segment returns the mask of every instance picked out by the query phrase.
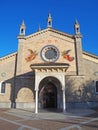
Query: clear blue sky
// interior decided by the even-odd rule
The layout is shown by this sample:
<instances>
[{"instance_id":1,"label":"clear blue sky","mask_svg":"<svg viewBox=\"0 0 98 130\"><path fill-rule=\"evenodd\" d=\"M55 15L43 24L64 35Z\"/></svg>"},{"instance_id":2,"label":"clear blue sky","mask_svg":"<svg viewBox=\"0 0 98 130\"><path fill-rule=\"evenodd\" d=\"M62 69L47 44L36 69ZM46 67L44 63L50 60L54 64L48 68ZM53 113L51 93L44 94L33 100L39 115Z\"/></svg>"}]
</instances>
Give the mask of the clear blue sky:
<instances>
[{"instance_id":1,"label":"clear blue sky","mask_svg":"<svg viewBox=\"0 0 98 130\"><path fill-rule=\"evenodd\" d=\"M77 19L80 25L81 29L81 33L83 36L82 42L83 48L83 50L89 52L98 56L98 0L0 0L0 57L1 57L14 52L17 51L18 45L17 36L19 33L19 27L23 19L24 19L26 27L26 35L32 34L33 33L37 31L39 23L41 27L41 29L45 29L47 25L46 19L49 12L51 13L53 20L53 28L70 34L74 34L74 28L73 28L75 20Z\"/></svg>"}]
</instances>

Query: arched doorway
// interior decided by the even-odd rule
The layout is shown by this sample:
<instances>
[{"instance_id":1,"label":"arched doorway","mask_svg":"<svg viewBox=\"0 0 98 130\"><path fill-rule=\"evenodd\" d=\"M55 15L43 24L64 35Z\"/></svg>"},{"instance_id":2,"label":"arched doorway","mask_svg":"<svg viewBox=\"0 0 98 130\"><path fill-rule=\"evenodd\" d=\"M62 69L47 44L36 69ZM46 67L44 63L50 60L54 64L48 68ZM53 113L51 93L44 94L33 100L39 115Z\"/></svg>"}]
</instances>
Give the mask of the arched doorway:
<instances>
[{"instance_id":1,"label":"arched doorway","mask_svg":"<svg viewBox=\"0 0 98 130\"><path fill-rule=\"evenodd\" d=\"M44 108L46 109L50 108L54 108L59 110L62 109L62 88L60 83L59 80L54 77L47 77L45 78L40 82L39 87L39 108L44 109Z\"/></svg>"}]
</instances>

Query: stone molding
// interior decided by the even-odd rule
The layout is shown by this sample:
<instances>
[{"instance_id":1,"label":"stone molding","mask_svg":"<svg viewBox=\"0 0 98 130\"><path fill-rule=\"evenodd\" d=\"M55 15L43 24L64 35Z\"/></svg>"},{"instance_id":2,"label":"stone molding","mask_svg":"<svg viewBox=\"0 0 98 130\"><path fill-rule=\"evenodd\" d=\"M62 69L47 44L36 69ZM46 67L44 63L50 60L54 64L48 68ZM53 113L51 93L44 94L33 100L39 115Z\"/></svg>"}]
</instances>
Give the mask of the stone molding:
<instances>
[{"instance_id":1,"label":"stone molding","mask_svg":"<svg viewBox=\"0 0 98 130\"><path fill-rule=\"evenodd\" d=\"M0 57L0 61L2 61L12 57L16 55L18 53L16 52L13 53L8 55L1 58Z\"/></svg>"},{"instance_id":2,"label":"stone molding","mask_svg":"<svg viewBox=\"0 0 98 130\"><path fill-rule=\"evenodd\" d=\"M73 38L74 39L73 35L70 35L66 33L62 32L52 28L47 28L45 29L35 33L28 36L25 36L25 39L27 39L41 34L48 32L48 31L53 32L57 34L58 34L69 37L69 38Z\"/></svg>"},{"instance_id":3,"label":"stone molding","mask_svg":"<svg viewBox=\"0 0 98 130\"><path fill-rule=\"evenodd\" d=\"M96 63L98 63L98 56L94 55L90 53L88 53L84 51L82 53L84 59L86 59Z\"/></svg>"}]
</instances>

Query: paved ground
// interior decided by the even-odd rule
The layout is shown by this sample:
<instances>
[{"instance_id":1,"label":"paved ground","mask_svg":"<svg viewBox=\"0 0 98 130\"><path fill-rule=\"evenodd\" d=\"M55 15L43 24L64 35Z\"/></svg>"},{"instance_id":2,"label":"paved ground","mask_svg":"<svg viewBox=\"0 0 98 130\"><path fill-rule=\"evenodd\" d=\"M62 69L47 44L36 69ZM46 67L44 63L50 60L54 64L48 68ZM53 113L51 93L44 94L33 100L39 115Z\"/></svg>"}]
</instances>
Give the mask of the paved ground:
<instances>
[{"instance_id":1,"label":"paved ground","mask_svg":"<svg viewBox=\"0 0 98 130\"><path fill-rule=\"evenodd\" d=\"M33 113L32 110L13 109L0 109L0 130L98 130L98 109L94 110L90 110L84 109L86 110L69 110L71 111L64 113L58 112L54 111L56 112L45 111L41 111L37 114Z\"/></svg>"}]
</instances>

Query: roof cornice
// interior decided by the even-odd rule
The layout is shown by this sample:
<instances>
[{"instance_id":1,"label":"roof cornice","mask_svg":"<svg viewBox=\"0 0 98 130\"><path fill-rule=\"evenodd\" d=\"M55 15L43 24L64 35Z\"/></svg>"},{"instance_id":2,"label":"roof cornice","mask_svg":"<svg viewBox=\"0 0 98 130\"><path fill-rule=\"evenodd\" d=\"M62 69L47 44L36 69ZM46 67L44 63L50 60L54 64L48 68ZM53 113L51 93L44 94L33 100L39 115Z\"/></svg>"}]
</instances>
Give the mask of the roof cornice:
<instances>
[{"instance_id":1,"label":"roof cornice","mask_svg":"<svg viewBox=\"0 0 98 130\"><path fill-rule=\"evenodd\" d=\"M98 59L98 56L87 52L85 51L82 52L84 53L82 54L87 55L94 58Z\"/></svg>"},{"instance_id":2,"label":"roof cornice","mask_svg":"<svg viewBox=\"0 0 98 130\"><path fill-rule=\"evenodd\" d=\"M5 60L14 56L18 53L16 52L13 53L8 55L1 58L0 57L0 61Z\"/></svg>"},{"instance_id":3,"label":"roof cornice","mask_svg":"<svg viewBox=\"0 0 98 130\"><path fill-rule=\"evenodd\" d=\"M83 54L83 58L94 62L98 63L98 56L95 55L84 51L81 53Z\"/></svg>"},{"instance_id":4,"label":"roof cornice","mask_svg":"<svg viewBox=\"0 0 98 130\"><path fill-rule=\"evenodd\" d=\"M34 33L24 37L26 38L24 39L27 39L41 34L48 32L48 31L60 34L61 35L66 36L70 38L74 38L73 35L70 35L66 33L59 31L50 27L49 27L45 29Z\"/></svg>"}]
</instances>

